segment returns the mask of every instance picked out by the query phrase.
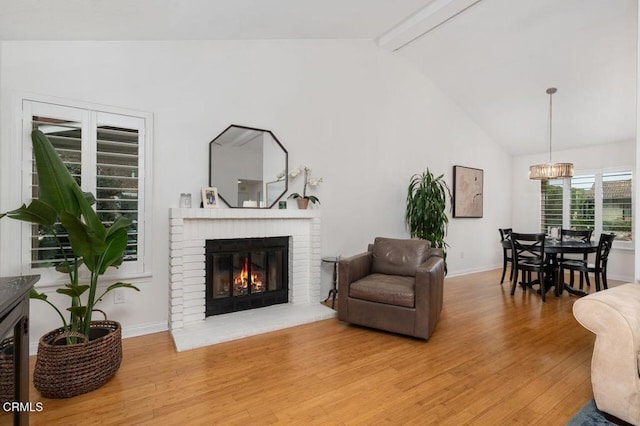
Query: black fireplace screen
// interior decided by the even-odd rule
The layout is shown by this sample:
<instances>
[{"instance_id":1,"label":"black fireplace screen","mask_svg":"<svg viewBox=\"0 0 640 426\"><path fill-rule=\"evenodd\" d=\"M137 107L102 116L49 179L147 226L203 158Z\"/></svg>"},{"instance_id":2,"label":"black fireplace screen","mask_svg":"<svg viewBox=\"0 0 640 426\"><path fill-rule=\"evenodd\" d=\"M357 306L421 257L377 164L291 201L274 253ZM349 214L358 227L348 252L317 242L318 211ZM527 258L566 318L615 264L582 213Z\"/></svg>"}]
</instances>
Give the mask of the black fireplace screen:
<instances>
[{"instance_id":1,"label":"black fireplace screen","mask_svg":"<svg viewBox=\"0 0 640 426\"><path fill-rule=\"evenodd\" d=\"M207 316L255 308L288 302L288 257L289 237L269 237L262 238L228 239L210 240L206 242L206 311Z\"/></svg>"}]
</instances>

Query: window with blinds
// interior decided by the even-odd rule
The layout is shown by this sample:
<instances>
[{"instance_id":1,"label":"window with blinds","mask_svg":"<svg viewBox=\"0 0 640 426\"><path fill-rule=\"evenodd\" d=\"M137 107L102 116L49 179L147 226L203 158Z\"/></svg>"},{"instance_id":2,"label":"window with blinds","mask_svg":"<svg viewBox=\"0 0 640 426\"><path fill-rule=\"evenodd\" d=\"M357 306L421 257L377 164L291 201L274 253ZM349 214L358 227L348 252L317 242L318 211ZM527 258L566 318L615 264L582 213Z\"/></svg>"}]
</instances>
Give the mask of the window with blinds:
<instances>
[{"instance_id":1,"label":"window with blinds","mask_svg":"<svg viewBox=\"0 0 640 426\"><path fill-rule=\"evenodd\" d=\"M119 217L124 216L132 219L132 224L128 229L128 243L124 258L125 262L120 268L133 273L143 272L144 232L144 134L145 122L144 118L99 111L82 109L29 101L24 104L25 143L30 148L30 132L35 129L41 130L49 139L72 175L85 192L91 192L96 198L94 209L107 228ZM30 235L30 268L46 268L55 266L64 260L65 255L72 255L68 238L61 226L57 223L52 230L32 224ZM31 160L31 188L28 196L38 198L38 184L32 150L28 149Z\"/></svg>"},{"instance_id":2,"label":"window with blinds","mask_svg":"<svg viewBox=\"0 0 640 426\"><path fill-rule=\"evenodd\" d=\"M570 195L571 193L570 214L570 229L577 230L595 230L595 175L585 175L583 176L574 176L571 180Z\"/></svg>"},{"instance_id":3,"label":"window with blinds","mask_svg":"<svg viewBox=\"0 0 640 426\"><path fill-rule=\"evenodd\" d=\"M563 219L563 180L543 180L541 183L541 232L548 233L549 227L562 227Z\"/></svg>"},{"instance_id":4,"label":"window with blinds","mask_svg":"<svg viewBox=\"0 0 640 426\"><path fill-rule=\"evenodd\" d=\"M631 172L621 172L619 173L604 173L602 177L602 228L604 232L615 232L617 240L632 241L632 177Z\"/></svg>"},{"instance_id":5,"label":"window with blinds","mask_svg":"<svg viewBox=\"0 0 640 426\"><path fill-rule=\"evenodd\" d=\"M97 161L96 210L103 223L108 227L121 215L130 218L133 222L128 231L128 244L125 253L125 261L132 261L137 259L138 247L137 238L139 195L138 167L139 161L139 136L137 130L108 126L99 126L97 130Z\"/></svg>"},{"instance_id":6,"label":"window with blinds","mask_svg":"<svg viewBox=\"0 0 640 426\"><path fill-rule=\"evenodd\" d=\"M553 226L577 230L593 230L594 239L598 239L600 234L604 232L612 232L616 234L615 242L629 242L633 240L633 197L632 171L624 170L617 172L601 172L576 176L566 180L541 181L541 227L544 232L548 232L549 227ZM563 192L570 195L570 200L563 202ZM563 214L563 206L568 210L568 214Z\"/></svg>"}]
</instances>

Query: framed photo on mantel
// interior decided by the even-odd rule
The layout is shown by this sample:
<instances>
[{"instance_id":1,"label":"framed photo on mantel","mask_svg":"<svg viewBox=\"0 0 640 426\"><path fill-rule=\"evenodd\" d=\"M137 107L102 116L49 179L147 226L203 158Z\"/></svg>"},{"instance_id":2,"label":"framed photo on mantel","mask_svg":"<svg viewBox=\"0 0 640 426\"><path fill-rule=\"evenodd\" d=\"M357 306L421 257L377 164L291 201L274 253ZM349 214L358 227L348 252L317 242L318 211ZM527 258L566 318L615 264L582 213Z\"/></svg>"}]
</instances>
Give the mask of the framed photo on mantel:
<instances>
[{"instance_id":1,"label":"framed photo on mantel","mask_svg":"<svg viewBox=\"0 0 640 426\"><path fill-rule=\"evenodd\" d=\"M202 202L204 208L216 208L219 206L218 193L216 187L202 187Z\"/></svg>"},{"instance_id":2,"label":"framed photo on mantel","mask_svg":"<svg viewBox=\"0 0 640 426\"><path fill-rule=\"evenodd\" d=\"M453 216L455 218L483 218L483 170L479 169L455 165L454 167Z\"/></svg>"}]
</instances>

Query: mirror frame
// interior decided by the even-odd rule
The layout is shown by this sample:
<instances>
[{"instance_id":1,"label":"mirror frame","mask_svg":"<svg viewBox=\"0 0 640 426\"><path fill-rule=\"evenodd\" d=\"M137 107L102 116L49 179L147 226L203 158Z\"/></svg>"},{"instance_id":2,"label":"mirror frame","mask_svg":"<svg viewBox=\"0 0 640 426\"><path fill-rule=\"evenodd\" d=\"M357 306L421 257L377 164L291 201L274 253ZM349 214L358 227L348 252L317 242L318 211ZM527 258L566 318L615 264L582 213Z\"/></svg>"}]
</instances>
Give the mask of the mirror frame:
<instances>
[{"instance_id":1,"label":"mirror frame","mask_svg":"<svg viewBox=\"0 0 640 426\"><path fill-rule=\"evenodd\" d=\"M280 199L288 192L288 152L273 132L269 130L234 124L231 124L216 136L209 144L209 186L213 186L212 177L212 165L213 143L219 138L228 130L233 127L242 129L268 133L273 139L284 153L285 155L285 166L284 189L280 195L275 199L271 205L253 207L233 206L224 198L224 195L219 192L218 196L229 208L270 209L277 204ZM273 182L263 182L263 185L267 186L268 184ZM267 195L265 190L265 200Z\"/></svg>"}]
</instances>

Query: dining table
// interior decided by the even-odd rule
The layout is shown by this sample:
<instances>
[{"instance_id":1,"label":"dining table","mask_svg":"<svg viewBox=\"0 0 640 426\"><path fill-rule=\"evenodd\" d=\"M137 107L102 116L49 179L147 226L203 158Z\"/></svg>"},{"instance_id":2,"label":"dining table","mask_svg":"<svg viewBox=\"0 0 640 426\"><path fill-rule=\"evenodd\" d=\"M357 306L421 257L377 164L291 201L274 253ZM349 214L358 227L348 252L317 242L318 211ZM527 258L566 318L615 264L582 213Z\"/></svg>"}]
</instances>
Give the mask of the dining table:
<instances>
[{"instance_id":1,"label":"dining table","mask_svg":"<svg viewBox=\"0 0 640 426\"><path fill-rule=\"evenodd\" d=\"M561 295L564 289L571 294L584 297L587 293L572 286L564 282L564 277L559 277L559 268L560 258L566 254L587 254L596 252L598 248L598 241L568 240L564 240L547 238L544 245L545 261L550 268L550 272L547 276L545 287L545 292L551 288L557 286L558 292Z\"/></svg>"}]
</instances>

